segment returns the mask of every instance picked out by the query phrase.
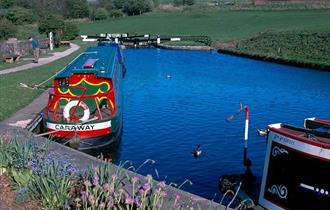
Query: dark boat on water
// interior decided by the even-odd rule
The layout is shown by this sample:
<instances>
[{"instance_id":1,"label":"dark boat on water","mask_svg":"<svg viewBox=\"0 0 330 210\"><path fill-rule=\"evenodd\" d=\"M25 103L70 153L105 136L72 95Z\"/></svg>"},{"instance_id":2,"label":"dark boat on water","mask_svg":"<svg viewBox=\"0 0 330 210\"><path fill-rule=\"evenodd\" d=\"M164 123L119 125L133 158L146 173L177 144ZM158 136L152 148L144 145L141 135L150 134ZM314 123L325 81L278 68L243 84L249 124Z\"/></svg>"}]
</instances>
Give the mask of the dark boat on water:
<instances>
[{"instance_id":1,"label":"dark boat on water","mask_svg":"<svg viewBox=\"0 0 330 210\"><path fill-rule=\"evenodd\" d=\"M53 83L53 87L49 94L49 99L46 107L43 113L43 130L60 142L71 146L80 150L86 150L95 149L109 145L115 142L121 132L122 127L123 91L122 82L125 71L121 46L118 44L110 42L101 42L95 47L91 47L77 57L58 74L56 76Z\"/></svg>"},{"instance_id":2,"label":"dark boat on water","mask_svg":"<svg viewBox=\"0 0 330 210\"><path fill-rule=\"evenodd\" d=\"M329 180L330 170L330 133L317 130L324 125L329 126L329 121L325 120L305 119L305 128L300 128L284 124L273 124L268 126L267 145L266 155L259 199L259 204L268 209L313 209L324 210L330 208L330 184Z\"/></svg>"},{"instance_id":3,"label":"dark boat on water","mask_svg":"<svg viewBox=\"0 0 330 210\"><path fill-rule=\"evenodd\" d=\"M304 121L304 127L307 129L311 129L316 130L320 132L325 132L330 133L330 120L319 119L314 117L315 118L306 118Z\"/></svg>"}]
</instances>

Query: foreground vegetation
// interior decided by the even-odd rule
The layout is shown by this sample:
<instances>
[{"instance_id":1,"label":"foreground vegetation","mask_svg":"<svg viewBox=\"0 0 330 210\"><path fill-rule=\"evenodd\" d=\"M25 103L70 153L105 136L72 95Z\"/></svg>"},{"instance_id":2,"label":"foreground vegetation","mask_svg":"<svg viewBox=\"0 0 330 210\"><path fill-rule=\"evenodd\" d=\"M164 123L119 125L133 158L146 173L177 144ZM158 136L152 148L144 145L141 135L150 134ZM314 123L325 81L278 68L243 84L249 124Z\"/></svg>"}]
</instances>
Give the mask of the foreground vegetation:
<instances>
[{"instance_id":1,"label":"foreground vegetation","mask_svg":"<svg viewBox=\"0 0 330 210\"><path fill-rule=\"evenodd\" d=\"M4 206L5 209L11 209L15 203L23 203L32 200L36 203L34 209L97 209L155 210L158 209L182 209L182 202L180 199L180 195L176 194L170 201L167 197L166 187L165 182L155 183L151 175L148 175L144 178L136 176L130 176L122 169L123 165L116 169L108 164L104 164L99 166L89 166L88 170L81 171L73 164L69 158L60 154L53 152L49 152L47 143L39 145L26 141L24 142L16 140L7 134L0 137L0 177L5 176L10 178L8 183L1 183L5 186L11 186L15 193L15 201ZM0 193L2 197L6 196L5 191ZM165 207L165 199L168 200Z\"/></svg>"}]
</instances>

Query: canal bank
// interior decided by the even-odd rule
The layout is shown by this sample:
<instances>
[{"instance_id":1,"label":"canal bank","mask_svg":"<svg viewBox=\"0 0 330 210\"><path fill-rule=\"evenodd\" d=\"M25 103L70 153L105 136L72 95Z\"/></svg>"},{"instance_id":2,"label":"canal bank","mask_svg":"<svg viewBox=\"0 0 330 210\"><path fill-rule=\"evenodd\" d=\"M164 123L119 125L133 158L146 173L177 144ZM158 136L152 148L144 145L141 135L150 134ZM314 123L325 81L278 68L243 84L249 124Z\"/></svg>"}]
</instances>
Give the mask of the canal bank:
<instances>
[{"instance_id":1,"label":"canal bank","mask_svg":"<svg viewBox=\"0 0 330 210\"><path fill-rule=\"evenodd\" d=\"M105 165L105 164L109 166L113 174L109 174L109 177L119 171L121 171L122 177L118 178L122 180L122 184L127 193L132 192L132 184L128 181L127 177L136 177L140 180L145 180L145 177L134 172L117 166L111 163L103 161L94 157L57 143L41 137L37 137L33 134L21 128L14 127L1 123L0 126L0 135L4 138L10 138L14 139L24 145L24 143L40 145L47 143L48 147L47 153L56 154L63 157L78 170L78 174L83 175L87 171L89 167L101 167ZM190 193L181 190L168 185L165 186L166 198L161 208L162 209L174 209L174 201L176 201L176 205L178 205L179 209L226 209L226 207L214 202ZM162 185L158 182L153 180L153 186L157 186Z\"/></svg>"}]
</instances>

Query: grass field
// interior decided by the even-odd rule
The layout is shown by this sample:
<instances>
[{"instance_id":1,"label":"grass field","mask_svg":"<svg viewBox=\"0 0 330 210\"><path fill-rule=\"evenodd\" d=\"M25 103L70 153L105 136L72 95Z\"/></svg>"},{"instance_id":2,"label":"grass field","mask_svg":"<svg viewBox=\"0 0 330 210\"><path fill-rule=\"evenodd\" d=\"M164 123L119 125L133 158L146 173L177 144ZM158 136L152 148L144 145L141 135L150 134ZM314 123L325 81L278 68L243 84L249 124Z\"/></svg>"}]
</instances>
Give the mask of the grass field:
<instances>
[{"instance_id":1,"label":"grass field","mask_svg":"<svg viewBox=\"0 0 330 210\"><path fill-rule=\"evenodd\" d=\"M0 117L0 121L2 121L30 103L33 99L40 95L44 90L33 90L25 88L20 87L19 83L23 83L31 85L39 84L53 75L67 65L71 60L85 49L91 43L83 43L79 42L78 44L82 47L78 51L66 57L43 66L29 70L13 73L1 75L0 80ZM50 85L50 82L44 85Z\"/></svg>"},{"instance_id":2,"label":"grass field","mask_svg":"<svg viewBox=\"0 0 330 210\"><path fill-rule=\"evenodd\" d=\"M167 35L208 35L215 41L227 41L250 37L255 35L259 32L271 31L294 30L314 30L330 28L330 10L298 10L276 11L240 11L218 10L203 10L199 11L151 13L140 16L127 17L115 20L109 20L90 23L80 23L81 34L116 33L145 33Z\"/></svg>"}]
</instances>

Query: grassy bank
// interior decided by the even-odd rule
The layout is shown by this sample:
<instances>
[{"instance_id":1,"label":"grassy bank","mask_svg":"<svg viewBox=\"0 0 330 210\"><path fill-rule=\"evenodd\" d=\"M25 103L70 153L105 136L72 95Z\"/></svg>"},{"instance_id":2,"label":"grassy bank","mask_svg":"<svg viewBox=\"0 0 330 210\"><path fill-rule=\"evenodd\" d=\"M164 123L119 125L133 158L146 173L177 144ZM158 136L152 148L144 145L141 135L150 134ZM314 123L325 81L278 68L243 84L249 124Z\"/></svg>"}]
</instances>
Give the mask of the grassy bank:
<instances>
[{"instance_id":1,"label":"grassy bank","mask_svg":"<svg viewBox=\"0 0 330 210\"><path fill-rule=\"evenodd\" d=\"M115 20L109 20L90 23L80 23L81 34L92 34L108 32L109 33L146 33L168 35L206 35L211 37L215 42L220 41L227 41L251 37L256 35L257 33L269 30L304 30L330 28L330 21L328 21L330 14L330 10L298 10L276 11L236 11L207 9L205 10L198 10L178 12L165 12L151 13L140 16L127 17Z\"/></svg>"},{"instance_id":2,"label":"grassy bank","mask_svg":"<svg viewBox=\"0 0 330 210\"><path fill-rule=\"evenodd\" d=\"M313 67L326 70L326 69L330 70L330 27L328 30L318 31L303 31L273 32L269 32L263 33L253 38L242 40L237 43L236 47L227 49L225 49L238 54L248 55L252 57L264 58L266 59L270 58L274 61L282 62L286 62L303 66Z\"/></svg>"},{"instance_id":3,"label":"grassy bank","mask_svg":"<svg viewBox=\"0 0 330 210\"><path fill-rule=\"evenodd\" d=\"M35 98L41 94L44 90L42 89L38 90L34 90L20 87L20 83L30 84L33 85L38 84L42 82L50 77L67 65L71 60L85 49L89 45L85 43L79 43L82 47L74 53L64 58L58 60L46 65L41 66L37 68L32 69L9 74L1 75L0 80L0 110L1 108L0 117L0 121L4 120L19 110L27 105ZM45 85L50 85L50 82Z\"/></svg>"}]
</instances>

